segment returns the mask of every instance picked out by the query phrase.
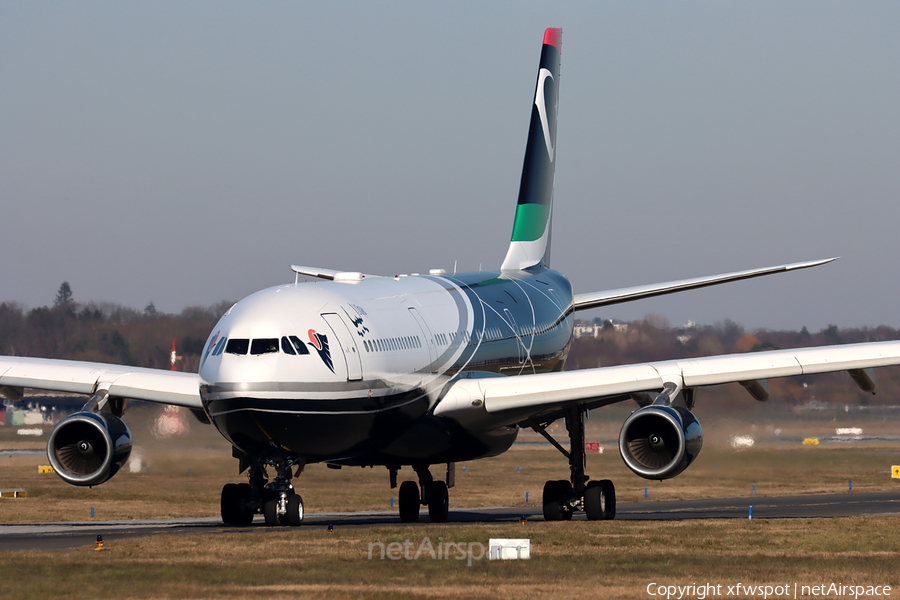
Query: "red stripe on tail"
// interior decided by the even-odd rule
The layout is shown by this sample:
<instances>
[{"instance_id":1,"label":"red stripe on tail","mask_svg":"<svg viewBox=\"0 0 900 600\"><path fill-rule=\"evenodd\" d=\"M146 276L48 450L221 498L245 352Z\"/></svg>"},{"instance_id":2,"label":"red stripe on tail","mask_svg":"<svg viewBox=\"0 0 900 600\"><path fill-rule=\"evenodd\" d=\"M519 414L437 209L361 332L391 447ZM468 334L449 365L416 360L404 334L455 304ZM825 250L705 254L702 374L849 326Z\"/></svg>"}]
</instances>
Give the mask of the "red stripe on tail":
<instances>
[{"instance_id":1,"label":"red stripe on tail","mask_svg":"<svg viewBox=\"0 0 900 600\"><path fill-rule=\"evenodd\" d=\"M545 30L545 34L543 42L546 45L551 45L557 48L557 50L561 51L561 44L562 28L549 28Z\"/></svg>"}]
</instances>

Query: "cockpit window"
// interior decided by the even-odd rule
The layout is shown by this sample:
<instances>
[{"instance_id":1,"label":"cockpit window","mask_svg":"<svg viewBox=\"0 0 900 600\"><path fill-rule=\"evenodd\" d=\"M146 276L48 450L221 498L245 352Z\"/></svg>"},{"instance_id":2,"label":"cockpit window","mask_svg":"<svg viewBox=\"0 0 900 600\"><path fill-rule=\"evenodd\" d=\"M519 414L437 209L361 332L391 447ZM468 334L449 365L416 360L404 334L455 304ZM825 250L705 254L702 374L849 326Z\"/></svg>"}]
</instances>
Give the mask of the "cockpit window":
<instances>
[{"instance_id":1,"label":"cockpit window","mask_svg":"<svg viewBox=\"0 0 900 600\"><path fill-rule=\"evenodd\" d=\"M288 337L292 343L295 349L299 355L309 355L309 350L307 347L297 336L292 335Z\"/></svg>"},{"instance_id":2,"label":"cockpit window","mask_svg":"<svg viewBox=\"0 0 900 600\"><path fill-rule=\"evenodd\" d=\"M296 355L296 352L287 337L281 337L281 347L283 352L290 355Z\"/></svg>"},{"instance_id":3,"label":"cockpit window","mask_svg":"<svg viewBox=\"0 0 900 600\"><path fill-rule=\"evenodd\" d=\"M270 353L278 353L278 338L261 338L252 340L250 351L251 355L258 355Z\"/></svg>"},{"instance_id":4,"label":"cockpit window","mask_svg":"<svg viewBox=\"0 0 900 600\"><path fill-rule=\"evenodd\" d=\"M246 355L249 347L249 339L237 339L233 338L228 340L225 350L226 353L241 355Z\"/></svg>"}]
</instances>

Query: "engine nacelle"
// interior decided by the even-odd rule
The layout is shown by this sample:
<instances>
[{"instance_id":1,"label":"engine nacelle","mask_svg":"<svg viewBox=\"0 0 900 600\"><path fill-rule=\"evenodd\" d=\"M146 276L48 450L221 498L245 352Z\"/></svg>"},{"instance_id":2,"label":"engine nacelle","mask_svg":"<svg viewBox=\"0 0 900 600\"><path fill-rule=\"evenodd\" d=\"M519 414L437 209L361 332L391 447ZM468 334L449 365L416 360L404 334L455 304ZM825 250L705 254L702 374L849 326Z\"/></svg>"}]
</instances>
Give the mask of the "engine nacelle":
<instances>
[{"instance_id":1,"label":"engine nacelle","mask_svg":"<svg viewBox=\"0 0 900 600\"><path fill-rule=\"evenodd\" d=\"M702 446L702 429L695 416L688 410L680 407L651 405L634 412L623 424L619 438L619 449L625 463L636 474L647 479L663 480L677 476L686 469L697 456Z\"/></svg>"},{"instance_id":2,"label":"engine nacelle","mask_svg":"<svg viewBox=\"0 0 900 600\"><path fill-rule=\"evenodd\" d=\"M69 484L81 486L91 486L104 483L114 476L129 458L132 447L132 438L129 430L122 420L112 414L88 412L79 412L68 417L57 424L50 434L47 447L47 452L50 463L58 475Z\"/></svg>"}]
</instances>

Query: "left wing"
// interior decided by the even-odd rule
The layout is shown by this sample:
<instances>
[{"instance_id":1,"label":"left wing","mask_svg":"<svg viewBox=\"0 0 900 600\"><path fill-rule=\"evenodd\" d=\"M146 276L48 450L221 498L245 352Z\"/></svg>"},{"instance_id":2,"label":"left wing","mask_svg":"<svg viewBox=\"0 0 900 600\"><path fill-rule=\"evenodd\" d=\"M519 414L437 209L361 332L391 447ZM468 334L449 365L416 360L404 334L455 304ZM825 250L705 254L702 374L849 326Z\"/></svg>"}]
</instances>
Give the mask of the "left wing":
<instances>
[{"instance_id":1,"label":"left wing","mask_svg":"<svg viewBox=\"0 0 900 600\"><path fill-rule=\"evenodd\" d=\"M813 267L833 262L838 257L826 259L789 264L729 273L725 274L652 284L591 293L576 294L574 298L574 310L582 310L626 302L736 281L768 275Z\"/></svg>"},{"instance_id":2,"label":"left wing","mask_svg":"<svg viewBox=\"0 0 900 600\"><path fill-rule=\"evenodd\" d=\"M195 409L203 409L199 392L199 378L197 374L109 364L50 359L15 357L0 357L0 394L21 397L22 388L31 388L91 395L105 389L111 397L125 398L170 404Z\"/></svg>"},{"instance_id":3,"label":"left wing","mask_svg":"<svg viewBox=\"0 0 900 600\"><path fill-rule=\"evenodd\" d=\"M880 342L748 353L597 368L566 372L459 380L454 382L435 410L435 414L453 417L466 415L468 420L478 420L477 411L488 421L512 423L549 413L568 405L586 405L591 408L622 401L635 395L656 392L669 388L673 398L680 390L726 383L740 383L760 401L768 397L766 379L847 370L863 391L874 391L874 381L866 369L900 364L900 341Z\"/></svg>"}]
</instances>

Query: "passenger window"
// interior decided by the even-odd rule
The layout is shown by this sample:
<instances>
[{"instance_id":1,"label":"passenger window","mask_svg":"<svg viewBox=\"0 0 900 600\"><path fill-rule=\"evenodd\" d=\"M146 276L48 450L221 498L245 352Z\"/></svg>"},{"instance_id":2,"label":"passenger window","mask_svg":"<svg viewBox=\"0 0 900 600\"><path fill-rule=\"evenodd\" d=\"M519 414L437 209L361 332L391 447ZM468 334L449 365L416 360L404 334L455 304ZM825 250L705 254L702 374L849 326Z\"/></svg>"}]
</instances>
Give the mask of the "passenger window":
<instances>
[{"instance_id":1,"label":"passenger window","mask_svg":"<svg viewBox=\"0 0 900 600\"><path fill-rule=\"evenodd\" d=\"M241 355L246 355L249 347L249 339L237 339L233 338L228 340L225 350L226 353Z\"/></svg>"},{"instance_id":2,"label":"passenger window","mask_svg":"<svg viewBox=\"0 0 900 600\"><path fill-rule=\"evenodd\" d=\"M282 336L281 341L281 347L283 352L290 355L296 355L296 351L295 351L287 337Z\"/></svg>"},{"instance_id":3,"label":"passenger window","mask_svg":"<svg viewBox=\"0 0 900 600\"><path fill-rule=\"evenodd\" d=\"M263 338L252 340L250 351L251 355L260 355L268 353L278 353L278 338Z\"/></svg>"},{"instance_id":4,"label":"passenger window","mask_svg":"<svg viewBox=\"0 0 900 600\"><path fill-rule=\"evenodd\" d=\"M293 335L288 337L291 342L298 355L309 355L309 350L305 344L296 336Z\"/></svg>"}]
</instances>

